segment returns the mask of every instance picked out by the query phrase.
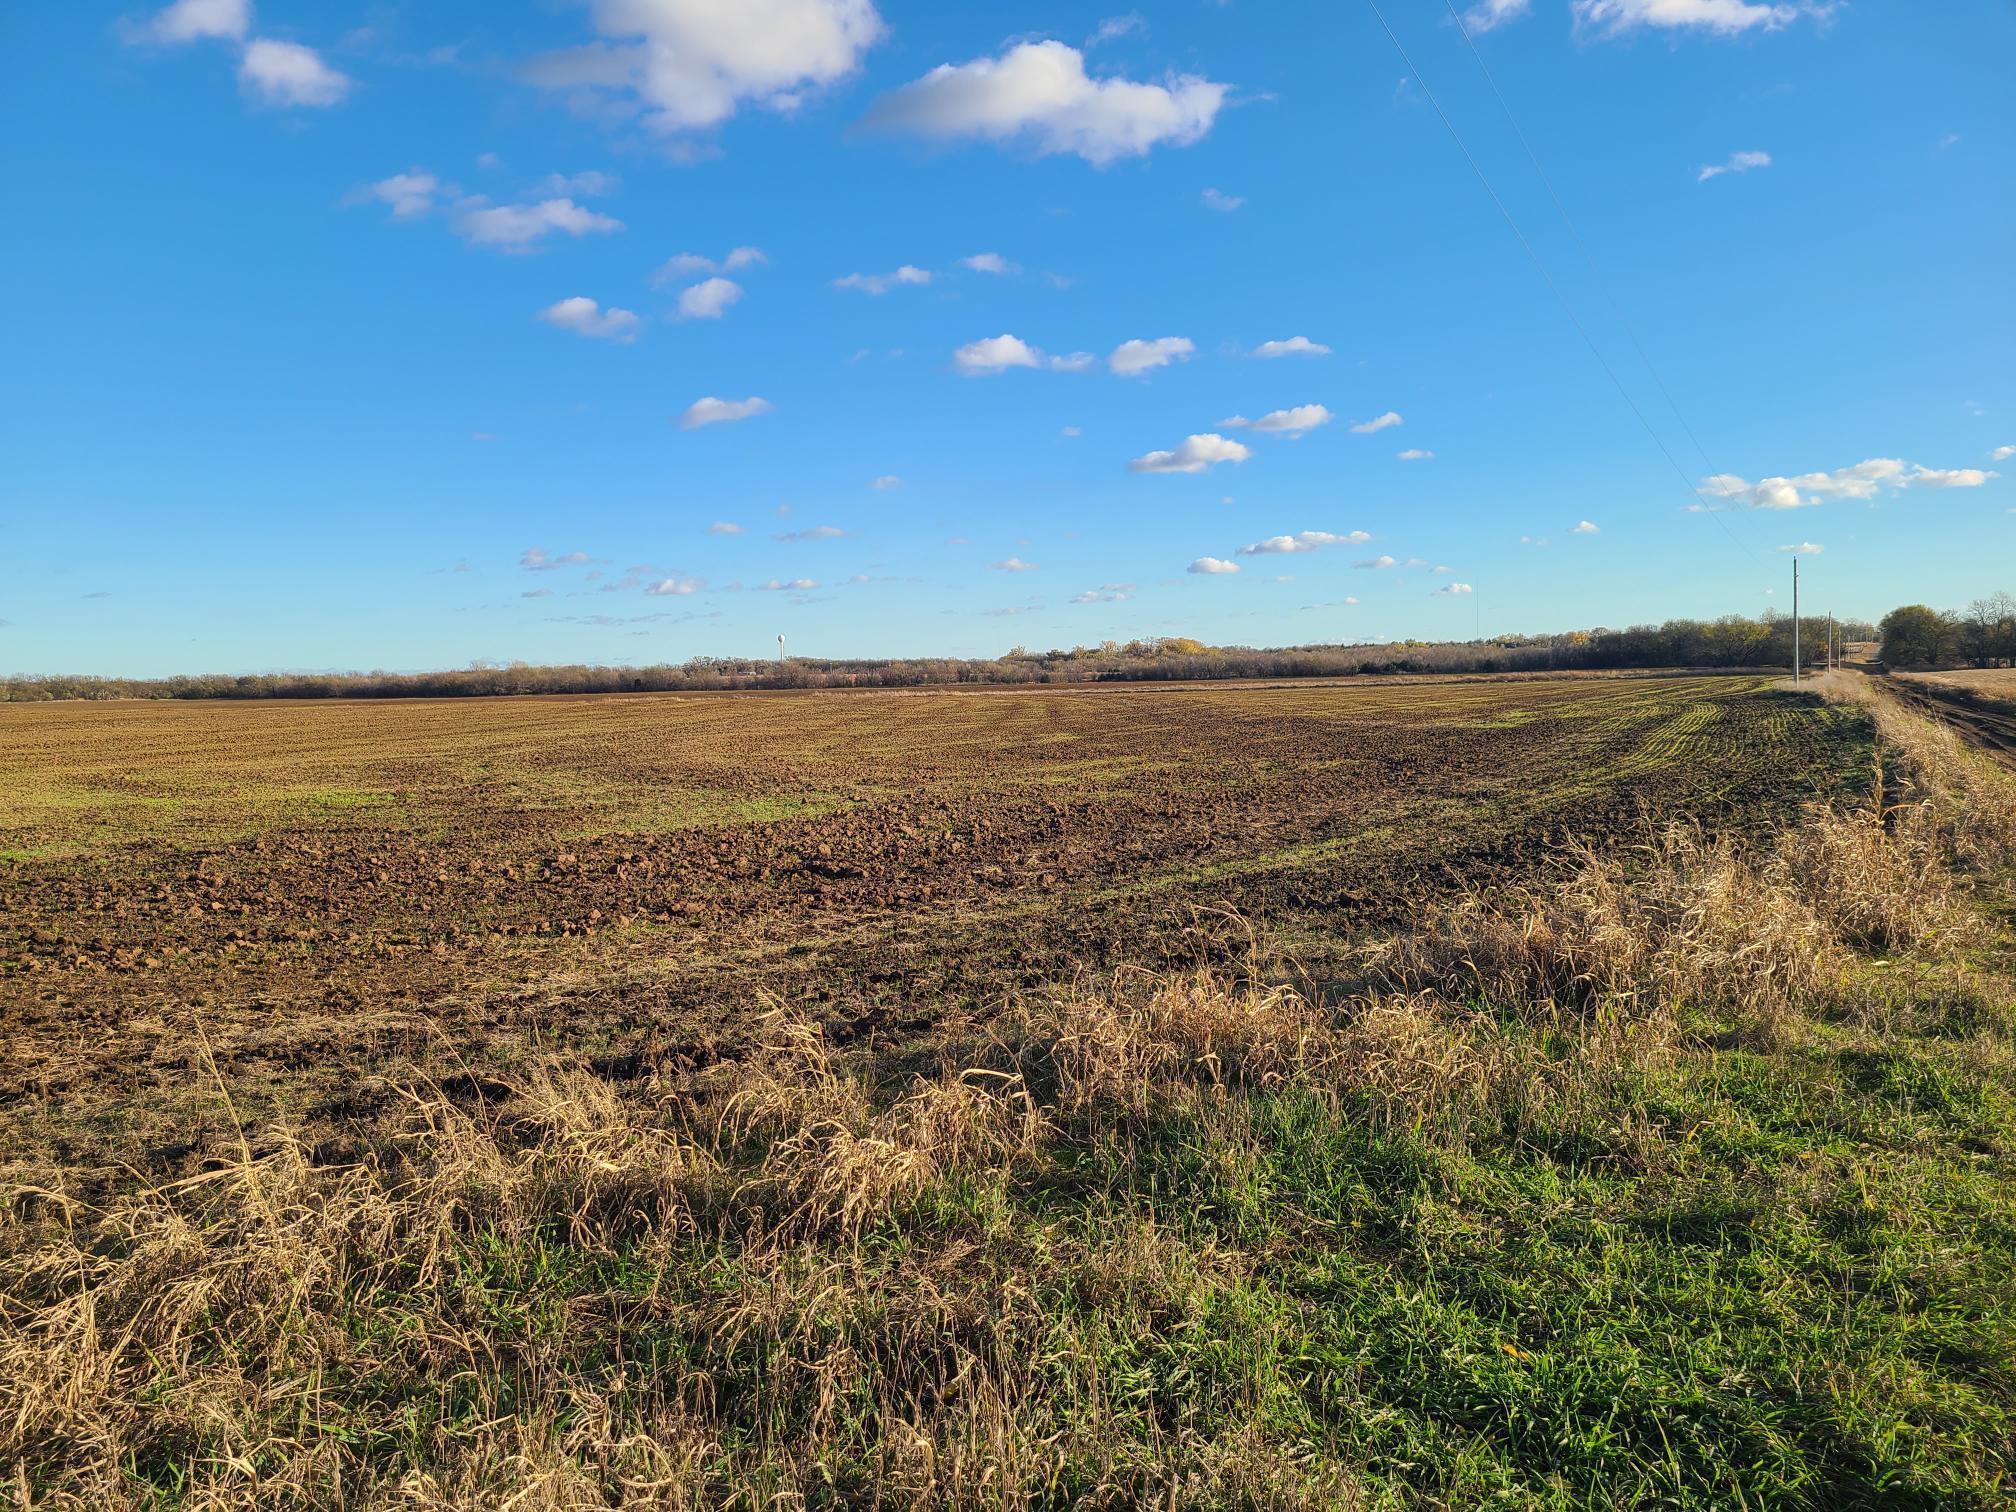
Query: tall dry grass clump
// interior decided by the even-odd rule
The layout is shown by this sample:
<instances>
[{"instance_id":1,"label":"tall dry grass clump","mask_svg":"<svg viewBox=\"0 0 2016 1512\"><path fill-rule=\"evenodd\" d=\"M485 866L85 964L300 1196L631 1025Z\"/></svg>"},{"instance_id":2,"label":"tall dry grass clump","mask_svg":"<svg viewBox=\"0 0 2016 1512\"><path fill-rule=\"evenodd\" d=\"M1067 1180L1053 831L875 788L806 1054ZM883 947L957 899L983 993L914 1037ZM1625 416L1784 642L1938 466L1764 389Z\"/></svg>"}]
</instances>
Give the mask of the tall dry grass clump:
<instances>
[{"instance_id":1,"label":"tall dry grass clump","mask_svg":"<svg viewBox=\"0 0 2016 1512\"><path fill-rule=\"evenodd\" d=\"M1835 671L1814 680L1815 691L1831 702L1859 707L1869 712L1877 735L1876 805L1890 827L1911 826L1927 832L1929 842L1945 847L1954 863L1966 870L2005 865L2016 852L2016 775L1983 754L1969 749L1948 725L1912 713L1860 673Z\"/></svg>"},{"instance_id":2,"label":"tall dry grass clump","mask_svg":"<svg viewBox=\"0 0 2016 1512\"><path fill-rule=\"evenodd\" d=\"M1858 674L1834 673L1820 683L1824 697L1868 709L1877 729L1878 766L1867 801L1818 805L1766 835L1709 837L1696 827L1676 826L1623 856L1573 847L1555 878L1460 900L1419 932L1389 941L1373 955L1373 979L1400 991L1432 991L1448 999L1552 1010L1650 1012L1692 1007L1732 1014L1768 1038L1791 1017L1842 997L1854 952L1928 955L1960 948L1979 936L1979 917L1968 901L1968 871L2016 858L2016 779L1960 745L1950 731L1902 711Z\"/></svg>"},{"instance_id":3,"label":"tall dry grass clump","mask_svg":"<svg viewBox=\"0 0 2016 1512\"><path fill-rule=\"evenodd\" d=\"M1432 991L1452 1001L1645 1016L1683 1006L1712 1008L1764 1021L1790 1011L1839 976L1837 938L1772 861L1755 857L1732 839L1708 839L1697 828L1675 827L1628 855L1606 855L1578 847L1554 881L1465 897L1418 933L1388 942L1372 959L1374 977L1400 990Z\"/></svg>"}]
</instances>

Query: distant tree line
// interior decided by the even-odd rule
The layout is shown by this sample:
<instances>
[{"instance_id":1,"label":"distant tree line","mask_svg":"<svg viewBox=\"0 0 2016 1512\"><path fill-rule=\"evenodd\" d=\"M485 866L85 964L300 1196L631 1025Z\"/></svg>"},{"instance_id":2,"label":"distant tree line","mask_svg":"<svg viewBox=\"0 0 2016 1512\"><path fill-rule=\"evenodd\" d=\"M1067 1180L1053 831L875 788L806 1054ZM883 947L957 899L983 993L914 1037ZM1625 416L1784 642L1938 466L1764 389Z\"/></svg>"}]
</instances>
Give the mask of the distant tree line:
<instances>
[{"instance_id":1,"label":"distant tree line","mask_svg":"<svg viewBox=\"0 0 2016 1512\"><path fill-rule=\"evenodd\" d=\"M479 664L463 669L418 673L379 672L223 674L144 679L26 675L0 681L0 701L139 698L147 699L384 698L996 684L1069 684L1125 681L1676 669L1790 668L1794 654L1791 617L1769 613L1759 618L1677 619L1660 624L1438 643L1420 641L1279 648L1216 647L1182 636L1035 652L1019 647L998 658L788 659L695 658L684 663L647 666ZM1846 621L1836 628L1842 642L1875 640L1877 626ZM1806 622L1806 660L1814 661L1824 637L1811 620Z\"/></svg>"},{"instance_id":2,"label":"distant tree line","mask_svg":"<svg viewBox=\"0 0 2016 1512\"><path fill-rule=\"evenodd\" d=\"M1923 605L1905 605L1886 615L1880 624L1881 656L1891 666L1949 666L1964 662L1978 668L2016 666L2016 600L2004 591L1975 600L1958 613L1935 610Z\"/></svg>"}]
</instances>

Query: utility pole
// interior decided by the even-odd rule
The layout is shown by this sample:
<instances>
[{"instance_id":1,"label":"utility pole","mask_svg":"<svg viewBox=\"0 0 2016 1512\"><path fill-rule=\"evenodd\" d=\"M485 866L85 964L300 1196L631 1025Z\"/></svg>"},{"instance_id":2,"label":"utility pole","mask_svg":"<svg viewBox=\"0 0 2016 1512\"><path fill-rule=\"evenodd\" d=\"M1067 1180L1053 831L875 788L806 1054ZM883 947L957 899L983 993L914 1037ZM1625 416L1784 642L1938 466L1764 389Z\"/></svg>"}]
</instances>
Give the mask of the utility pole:
<instances>
[{"instance_id":1,"label":"utility pole","mask_svg":"<svg viewBox=\"0 0 2016 1512\"><path fill-rule=\"evenodd\" d=\"M1796 556L1793 563L1794 573L1793 581L1794 659L1793 677L1795 682L1801 678L1801 660L1799 598L1799 564Z\"/></svg>"}]
</instances>

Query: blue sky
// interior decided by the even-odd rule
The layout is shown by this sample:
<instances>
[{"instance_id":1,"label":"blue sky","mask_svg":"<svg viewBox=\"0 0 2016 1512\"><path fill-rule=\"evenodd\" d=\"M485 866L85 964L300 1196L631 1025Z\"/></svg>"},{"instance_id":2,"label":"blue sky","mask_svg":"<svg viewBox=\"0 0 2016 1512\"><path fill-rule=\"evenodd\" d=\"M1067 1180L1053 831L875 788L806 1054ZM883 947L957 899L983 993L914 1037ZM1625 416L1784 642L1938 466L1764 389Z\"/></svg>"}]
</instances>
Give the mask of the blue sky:
<instances>
[{"instance_id":1,"label":"blue sky","mask_svg":"<svg viewBox=\"0 0 2016 1512\"><path fill-rule=\"evenodd\" d=\"M1795 547L1815 606L1860 614L2016 587L2016 450L2016 201L2015 6L1734 0L1487 0L1464 7L1469 43L1441 0L1381 0L1411 71L1367 3L926 4L916 0L181 1L164 9L16 0L5 6L0 126L12 189L0 382L0 669L114 672L456 666L477 658L615 662L758 654L974 654L1169 633L1248 645L1460 636L1783 607ZM1533 249L1536 266L1465 158L1465 147Z\"/></svg>"}]
</instances>

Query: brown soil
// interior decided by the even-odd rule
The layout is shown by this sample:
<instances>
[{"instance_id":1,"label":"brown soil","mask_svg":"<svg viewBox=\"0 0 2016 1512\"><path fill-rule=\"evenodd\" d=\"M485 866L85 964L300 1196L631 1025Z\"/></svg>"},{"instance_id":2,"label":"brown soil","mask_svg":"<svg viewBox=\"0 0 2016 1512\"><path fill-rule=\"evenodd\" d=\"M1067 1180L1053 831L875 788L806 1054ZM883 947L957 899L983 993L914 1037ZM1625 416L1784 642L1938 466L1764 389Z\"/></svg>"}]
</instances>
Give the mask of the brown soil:
<instances>
[{"instance_id":1,"label":"brown soil","mask_svg":"<svg viewBox=\"0 0 2016 1512\"><path fill-rule=\"evenodd\" d=\"M228 1132L219 1079L246 1120L305 1115L337 1125L419 1069L443 1077L560 1050L636 1076L730 1052L768 1003L814 1004L841 1039L900 1045L987 1015L1012 991L1115 965L1221 958L1244 947L1243 915L1290 943L1311 975L1347 969L1353 936L1406 920L1425 897L1528 866L1561 835L1636 837L1650 817L1737 823L1859 776L1860 717L1736 677L1393 685L811 693L383 702L0 706L0 762L16 792L0 832L0 1133L23 1156L76 1169L130 1159L179 1170Z\"/></svg>"}]
</instances>

